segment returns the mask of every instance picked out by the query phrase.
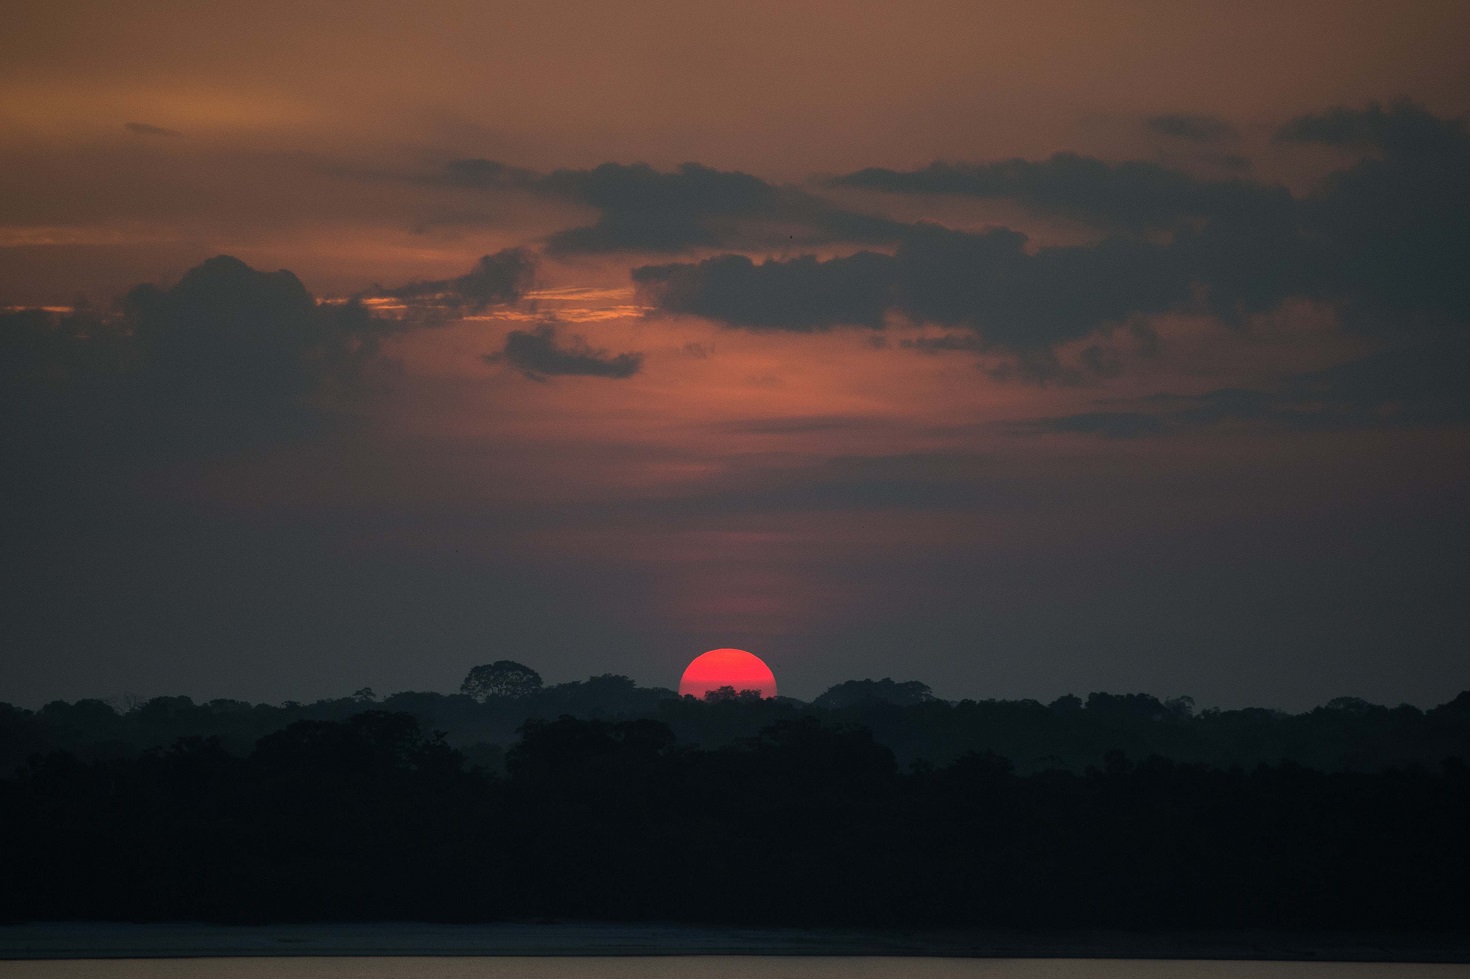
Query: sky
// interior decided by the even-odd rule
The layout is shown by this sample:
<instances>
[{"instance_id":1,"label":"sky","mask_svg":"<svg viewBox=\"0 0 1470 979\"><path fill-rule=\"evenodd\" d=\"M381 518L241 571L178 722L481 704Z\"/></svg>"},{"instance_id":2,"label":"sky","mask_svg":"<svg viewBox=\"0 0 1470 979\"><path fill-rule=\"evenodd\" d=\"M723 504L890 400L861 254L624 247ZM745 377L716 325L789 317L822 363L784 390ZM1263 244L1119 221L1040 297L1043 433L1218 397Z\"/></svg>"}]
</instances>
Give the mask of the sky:
<instances>
[{"instance_id":1,"label":"sky","mask_svg":"<svg viewBox=\"0 0 1470 979\"><path fill-rule=\"evenodd\" d=\"M1456 3L824 3L134 2L18 2L6 7L0 74L0 699L32 708L53 699L181 694L279 703L374 690L454 690L471 665L513 658L555 683L609 672L672 688L693 656L718 646L751 649L772 666L782 693L807 699L848 678L920 679L949 700L1142 691L1215 705L1308 709L1338 695L1431 707L1470 687L1470 399L1463 376L1470 347L1470 7Z\"/></svg>"}]
</instances>

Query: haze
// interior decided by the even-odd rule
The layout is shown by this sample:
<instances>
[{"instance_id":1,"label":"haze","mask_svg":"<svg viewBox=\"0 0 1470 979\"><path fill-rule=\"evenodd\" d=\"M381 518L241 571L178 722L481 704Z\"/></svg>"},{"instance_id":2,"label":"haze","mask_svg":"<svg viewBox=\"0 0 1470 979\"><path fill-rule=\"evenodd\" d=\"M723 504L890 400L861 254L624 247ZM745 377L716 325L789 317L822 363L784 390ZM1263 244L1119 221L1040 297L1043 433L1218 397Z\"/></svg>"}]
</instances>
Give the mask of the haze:
<instances>
[{"instance_id":1,"label":"haze","mask_svg":"<svg viewBox=\"0 0 1470 979\"><path fill-rule=\"evenodd\" d=\"M1464 382L1470 249L1470 8L1454 3L1020 4L679 4L645 3L12 3L0 39L0 300L3 586L0 700L21 704L132 693L306 701L359 688L453 690L469 665L508 657L559 680L612 672L667 687L700 650L731 646L755 651L798 698L862 676L925 680L943 698L1038 698L1107 689L1299 710L1341 695L1433 706L1466 687L1470 408Z\"/></svg>"}]
</instances>

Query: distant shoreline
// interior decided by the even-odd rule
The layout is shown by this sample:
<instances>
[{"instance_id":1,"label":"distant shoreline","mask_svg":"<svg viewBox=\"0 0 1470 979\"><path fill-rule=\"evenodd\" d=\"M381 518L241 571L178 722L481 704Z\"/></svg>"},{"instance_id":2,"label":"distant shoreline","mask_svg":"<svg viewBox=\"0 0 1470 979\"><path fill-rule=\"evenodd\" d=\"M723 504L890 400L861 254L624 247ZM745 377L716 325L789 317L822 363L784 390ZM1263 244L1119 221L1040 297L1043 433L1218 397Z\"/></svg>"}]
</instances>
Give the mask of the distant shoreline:
<instances>
[{"instance_id":1,"label":"distant shoreline","mask_svg":"<svg viewBox=\"0 0 1470 979\"><path fill-rule=\"evenodd\" d=\"M241 957L442 956L676 956L705 955L800 956L897 956L973 958L1049 958L1470 963L1470 934L1230 931L1221 932L1011 931L867 931L851 929L777 929L583 923L454 925L413 923L297 924L257 926L65 922L0 925L0 960Z\"/></svg>"}]
</instances>

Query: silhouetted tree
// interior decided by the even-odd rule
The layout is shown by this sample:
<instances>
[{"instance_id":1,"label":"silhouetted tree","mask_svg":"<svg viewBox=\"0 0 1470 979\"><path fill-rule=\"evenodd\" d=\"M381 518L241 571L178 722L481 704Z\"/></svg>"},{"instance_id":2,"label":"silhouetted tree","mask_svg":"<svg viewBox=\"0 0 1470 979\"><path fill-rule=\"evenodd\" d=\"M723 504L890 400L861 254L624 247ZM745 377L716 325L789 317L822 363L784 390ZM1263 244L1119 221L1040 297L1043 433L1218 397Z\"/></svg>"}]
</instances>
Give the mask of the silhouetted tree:
<instances>
[{"instance_id":1,"label":"silhouetted tree","mask_svg":"<svg viewBox=\"0 0 1470 979\"><path fill-rule=\"evenodd\" d=\"M1057 698L1049 704L1050 709L1059 713L1072 713L1083 709L1083 703L1082 699L1070 693Z\"/></svg>"},{"instance_id":2,"label":"silhouetted tree","mask_svg":"<svg viewBox=\"0 0 1470 979\"><path fill-rule=\"evenodd\" d=\"M877 681L869 679L846 681L830 688L812 702L813 707L829 709L839 709L869 703L885 703L900 706L910 706L934 700L931 687L919 681L897 682L887 677Z\"/></svg>"},{"instance_id":3,"label":"silhouetted tree","mask_svg":"<svg viewBox=\"0 0 1470 979\"><path fill-rule=\"evenodd\" d=\"M470 670L460 688L460 692L481 701L494 697L521 698L535 693L543 687L542 677L533 669L515 661L501 660L493 663L476 666Z\"/></svg>"},{"instance_id":4,"label":"silhouetted tree","mask_svg":"<svg viewBox=\"0 0 1470 979\"><path fill-rule=\"evenodd\" d=\"M1360 714L1367 713L1379 707L1362 698L1353 696L1341 696L1329 700L1322 708L1326 710L1339 711L1352 714Z\"/></svg>"},{"instance_id":5,"label":"silhouetted tree","mask_svg":"<svg viewBox=\"0 0 1470 979\"><path fill-rule=\"evenodd\" d=\"M1095 692L1088 695L1085 708L1090 714L1121 718L1133 718L1151 720L1159 720L1171 712L1156 698L1150 695L1141 693L1127 694L1114 694Z\"/></svg>"},{"instance_id":6,"label":"silhouetted tree","mask_svg":"<svg viewBox=\"0 0 1470 979\"><path fill-rule=\"evenodd\" d=\"M1164 706L1174 717L1187 718L1193 715L1195 707L1194 698L1186 695L1173 698L1164 702Z\"/></svg>"},{"instance_id":7,"label":"silhouetted tree","mask_svg":"<svg viewBox=\"0 0 1470 979\"><path fill-rule=\"evenodd\" d=\"M1450 701L1436 708L1437 711L1447 713L1470 714L1470 690L1463 691Z\"/></svg>"}]
</instances>

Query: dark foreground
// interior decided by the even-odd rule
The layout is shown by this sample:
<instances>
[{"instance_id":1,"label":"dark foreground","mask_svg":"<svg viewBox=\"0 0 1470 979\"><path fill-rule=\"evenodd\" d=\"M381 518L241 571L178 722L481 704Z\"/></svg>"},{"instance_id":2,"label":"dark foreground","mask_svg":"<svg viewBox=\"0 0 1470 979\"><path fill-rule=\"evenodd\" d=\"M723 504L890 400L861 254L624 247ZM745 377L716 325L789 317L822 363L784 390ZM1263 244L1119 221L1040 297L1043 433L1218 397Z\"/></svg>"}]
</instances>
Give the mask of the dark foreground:
<instances>
[{"instance_id":1,"label":"dark foreground","mask_svg":"<svg viewBox=\"0 0 1470 979\"><path fill-rule=\"evenodd\" d=\"M1227 770L1116 756L1101 770L1018 775L997 755L969 754L942 768L901 769L866 729L833 729L808 718L771 726L756 739L717 750L681 749L666 726L651 720L611 723L565 719L530 725L508 755L508 777L467 770L459 753L420 732L411 716L370 711L344 722L301 722L262 739L247 758L199 738L135 758L84 763L63 754L37 760L17 778L0 782L0 819L7 851L0 880L0 919L266 924L420 920L462 924L547 920L857 930L861 934L1041 934L1115 932L1158 935L1237 933L1470 933L1470 772L1459 759L1428 769L1328 773L1287 765Z\"/></svg>"},{"instance_id":2,"label":"dark foreground","mask_svg":"<svg viewBox=\"0 0 1470 979\"><path fill-rule=\"evenodd\" d=\"M1362 962L1470 963L1470 937L1441 934L1352 932L1290 934L1260 931L1152 933L1109 931L971 931L893 932L832 929L764 929L708 928L666 924L625 925L594 923L455 925L414 923L248 926L47 922L0 926L0 959L56 959L347 956L591 956L864 956Z\"/></svg>"}]
</instances>

